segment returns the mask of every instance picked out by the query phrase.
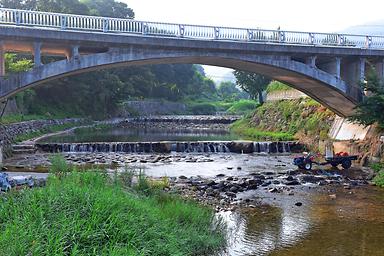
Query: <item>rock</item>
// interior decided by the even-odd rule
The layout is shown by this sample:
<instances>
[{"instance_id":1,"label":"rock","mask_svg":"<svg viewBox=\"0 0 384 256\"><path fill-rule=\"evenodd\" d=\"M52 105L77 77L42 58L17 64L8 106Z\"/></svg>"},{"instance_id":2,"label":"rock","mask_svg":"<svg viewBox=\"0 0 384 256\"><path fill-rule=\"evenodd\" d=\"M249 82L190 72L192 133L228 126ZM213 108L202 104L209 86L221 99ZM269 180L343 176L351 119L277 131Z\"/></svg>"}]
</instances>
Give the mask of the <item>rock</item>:
<instances>
[{"instance_id":1,"label":"rock","mask_svg":"<svg viewBox=\"0 0 384 256\"><path fill-rule=\"evenodd\" d=\"M290 175L285 179L288 181L293 181L295 179Z\"/></svg>"},{"instance_id":2,"label":"rock","mask_svg":"<svg viewBox=\"0 0 384 256\"><path fill-rule=\"evenodd\" d=\"M231 186L233 187L230 187L229 191L234 193L238 192L239 189L235 186Z\"/></svg>"},{"instance_id":3,"label":"rock","mask_svg":"<svg viewBox=\"0 0 384 256\"><path fill-rule=\"evenodd\" d=\"M187 177L183 175L182 175L177 178L182 179L184 180L188 178Z\"/></svg>"},{"instance_id":4,"label":"rock","mask_svg":"<svg viewBox=\"0 0 384 256\"><path fill-rule=\"evenodd\" d=\"M217 185L215 184L217 183L213 180L208 180L207 182L206 180L206 185L209 186Z\"/></svg>"},{"instance_id":5,"label":"rock","mask_svg":"<svg viewBox=\"0 0 384 256\"><path fill-rule=\"evenodd\" d=\"M329 198L333 200L337 198L336 194L331 194L330 193Z\"/></svg>"},{"instance_id":6,"label":"rock","mask_svg":"<svg viewBox=\"0 0 384 256\"><path fill-rule=\"evenodd\" d=\"M225 195L227 195L229 197L236 197L236 193L232 192L226 192Z\"/></svg>"},{"instance_id":7,"label":"rock","mask_svg":"<svg viewBox=\"0 0 384 256\"><path fill-rule=\"evenodd\" d=\"M323 186L328 184L325 180L321 180L317 183L319 186Z\"/></svg>"},{"instance_id":8,"label":"rock","mask_svg":"<svg viewBox=\"0 0 384 256\"><path fill-rule=\"evenodd\" d=\"M301 206L304 205L300 202L296 202L295 205L297 206Z\"/></svg>"},{"instance_id":9,"label":"rock","mask_svg":"<svg viewBox=\"0 0 384 256\"><path fill-rule=\"evenodd\" d=\"M273 193L277 193L280 191L275 187L270 189L269 188L269 192Z\"/></svg>"},{"instance_id":10,"label":"rock","mask_svg":"<svg viewBox=\"0 0 384 256\"><path fill-rule=\"evenodd\" d=\"M237 170L241 170L243 168L241 167L237 167Z\"/></svg>"},{"instance_id":11,"label":"rock","mask_svg":"<svg viewBox=\"0 0 384 256\"><path fill-rule=\"evenodd\" d=\"M231 176L226 179L228 181L232 181L233 179L233 177Z\"/></svg>"},{"instance_id":12,"label":"rock","mask_svg":"<svg viewBox=\"0 0 384 256\"><path fill-rule=\"evenodd\" d=\"M276 180L273 180L272 183L276 185L281 183L279 182L281 181Z\"/></svg>"},{"instance_id":13,"label":"rock","mask_svg":"<svg viewBox=\"0 0 384 256\"><path fill-rule=\"evenodd\" d=\"M293 181L288 181L284 183L285 185L289 186L293 186L300 185L300 182L297 180L291 180Z\"/></svg>"},{"instance_id":14,"label":"rock","mask_svg":"<svg viewBox=\"0 0 384 256\"><path fill-rule=\"evenodd\" d=\"M300 177L301 182L311 183L315 184L322 180L324 180L324 178L320 176L310 175L304 175Z\"/></svg>"},{"instance_id":15,"label":"rock","mask_svg":"<svg viewBox=\"0 0 384 256\"><path fill-rule=\"evenodd\" d=\"M248 186L247 189L248 190L254 190L258 188L258 185L256 184L252 184Z\"/></svg>"},{"instance_id":16,"label":"rock","mask_svg":"<svg viewBox=\"0 0 384 256\"><path fill-rule=\"evenodd\" d=\"M343 184L343 188L348 190L352 188L351 187L349 184Z\"/></svg>"},{"instance_id":17,"label":"rock","mask_svg":"<svg viewBox=\"0 0 384 256\"><path fill-rule=\"evenodd\" d=\"M224 174L217 174L216 177L224 177L226 175Z\"/></svg>"},{"instance_id":18,"label":"rock","mask_svg":"<svg viewBox=\"0 0 384 256\"><path fill-rule=\"evenodd\" d=\"M260 185L263 187L265 187L271 185L271 181L267 181L262 184Z\"/></svg>"}]
</instances>

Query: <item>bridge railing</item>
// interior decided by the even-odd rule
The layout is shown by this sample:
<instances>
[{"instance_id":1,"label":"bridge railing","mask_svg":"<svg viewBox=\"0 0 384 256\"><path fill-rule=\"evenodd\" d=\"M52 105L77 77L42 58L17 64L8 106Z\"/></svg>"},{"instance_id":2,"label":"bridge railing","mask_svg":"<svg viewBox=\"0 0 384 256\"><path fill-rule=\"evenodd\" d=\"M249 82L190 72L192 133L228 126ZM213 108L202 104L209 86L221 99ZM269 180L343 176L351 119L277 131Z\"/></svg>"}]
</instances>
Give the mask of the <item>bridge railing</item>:
<instances>
[{"instance_id":1,"label":"bridge railing","mask_svg":"<svg viewBox=\"0 0 384 256\"><path fill-rule=\"evenodd\" d=\"M159 36L192 38L204 40L225 40L251 42L262 42L284 44L317 45L328 47L348 47L361 48L384 49L384 36L352 35L346 34L326 33L304 32L273 30L221 27L190 25L139 21L131 19L124 19L66 14L12 9L0 8L0 24L4 24L20 26L27 26L48 28L52 28L62 30L78 30L94 32L112 32L126 34L141 34L151 36Z\"/></svg>"}]
</instances>

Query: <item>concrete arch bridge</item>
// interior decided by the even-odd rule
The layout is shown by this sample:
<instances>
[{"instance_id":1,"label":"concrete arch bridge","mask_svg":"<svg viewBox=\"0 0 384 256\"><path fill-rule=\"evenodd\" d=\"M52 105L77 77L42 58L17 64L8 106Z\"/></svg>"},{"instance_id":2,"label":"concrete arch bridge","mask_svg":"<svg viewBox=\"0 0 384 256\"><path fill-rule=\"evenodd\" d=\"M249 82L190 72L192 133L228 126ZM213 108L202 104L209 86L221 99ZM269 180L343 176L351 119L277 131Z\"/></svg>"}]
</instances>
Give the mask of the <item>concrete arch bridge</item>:
<instances>
[{"instance_id":1,"label":"concrete arch bridge","mask_svg":"<svg viewBox=\"0 0 384 256\"><path fill-rule=\"evenodd\" d=\"M372 66L381 78L384 74L384 37L364 35L351 35L236 28L201 26L137 21L129 19L122 19L29 11L0 8L0 102L24 90L54 79L95 70L122 66L173 63L204 64L231 68L259 73L285 83L315 99L341 116L351 116L356 105L363 97L360 85L368 71ZM4 65L4 56L5 52L21 52L32 53L34 57L34 67L31 71L6 76ZM42 64L41 55L54 56L64 56L65 59L55 62Z\"/></svg>"}]
</instances>

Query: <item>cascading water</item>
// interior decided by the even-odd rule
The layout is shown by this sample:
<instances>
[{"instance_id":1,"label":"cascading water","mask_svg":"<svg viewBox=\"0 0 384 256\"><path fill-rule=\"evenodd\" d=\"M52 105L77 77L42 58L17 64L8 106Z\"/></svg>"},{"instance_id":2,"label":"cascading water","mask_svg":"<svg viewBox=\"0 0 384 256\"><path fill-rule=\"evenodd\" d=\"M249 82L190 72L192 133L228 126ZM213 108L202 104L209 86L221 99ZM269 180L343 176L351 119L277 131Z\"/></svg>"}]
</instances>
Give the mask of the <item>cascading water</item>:
<instances>
[{"instance_id":1,"label":"cascading water","mask_svg":"<svg viewBox=\"0 0 384 256\"><path fill-rule=\"evenodd\" d=\"M296 142L227 142L222 142L122 142L100 143L64 143L36 144L36 146L40 151L47 152L102 152L143 153L169 153L173 152L188 153L227 153L231 152L240 153L286 153L291 152L291 146Z\"/></svg>"}]
</instances>

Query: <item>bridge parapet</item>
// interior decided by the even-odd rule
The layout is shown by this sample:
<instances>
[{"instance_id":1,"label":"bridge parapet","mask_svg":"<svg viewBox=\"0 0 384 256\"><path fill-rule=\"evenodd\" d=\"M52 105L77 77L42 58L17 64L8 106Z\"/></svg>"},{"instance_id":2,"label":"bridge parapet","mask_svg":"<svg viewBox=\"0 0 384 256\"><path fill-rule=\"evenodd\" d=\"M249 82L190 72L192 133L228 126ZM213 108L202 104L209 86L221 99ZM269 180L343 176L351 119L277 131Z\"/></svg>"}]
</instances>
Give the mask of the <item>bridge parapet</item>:
<instances>
[{"instance_id":1,"label":"bridge parapet","mask_svg":"<svg viewBox=\"0 0 384 256\"><path fill-rule=\"evenodd\" d=\"M249 42L265 42L279 44L315 45L329 47L345 47L375 49L384 49L384 36L359 35L328 33L302 32L294 31L272 30L245 28L239 28L193 25L143 21L105 17L76 15L13 9L0 8L0 24L46 28L61 30L76 30L92 32L135 34L164 37L181 37L198 39L203 40L229 40Z\"/></svg>"}]
</instances>

